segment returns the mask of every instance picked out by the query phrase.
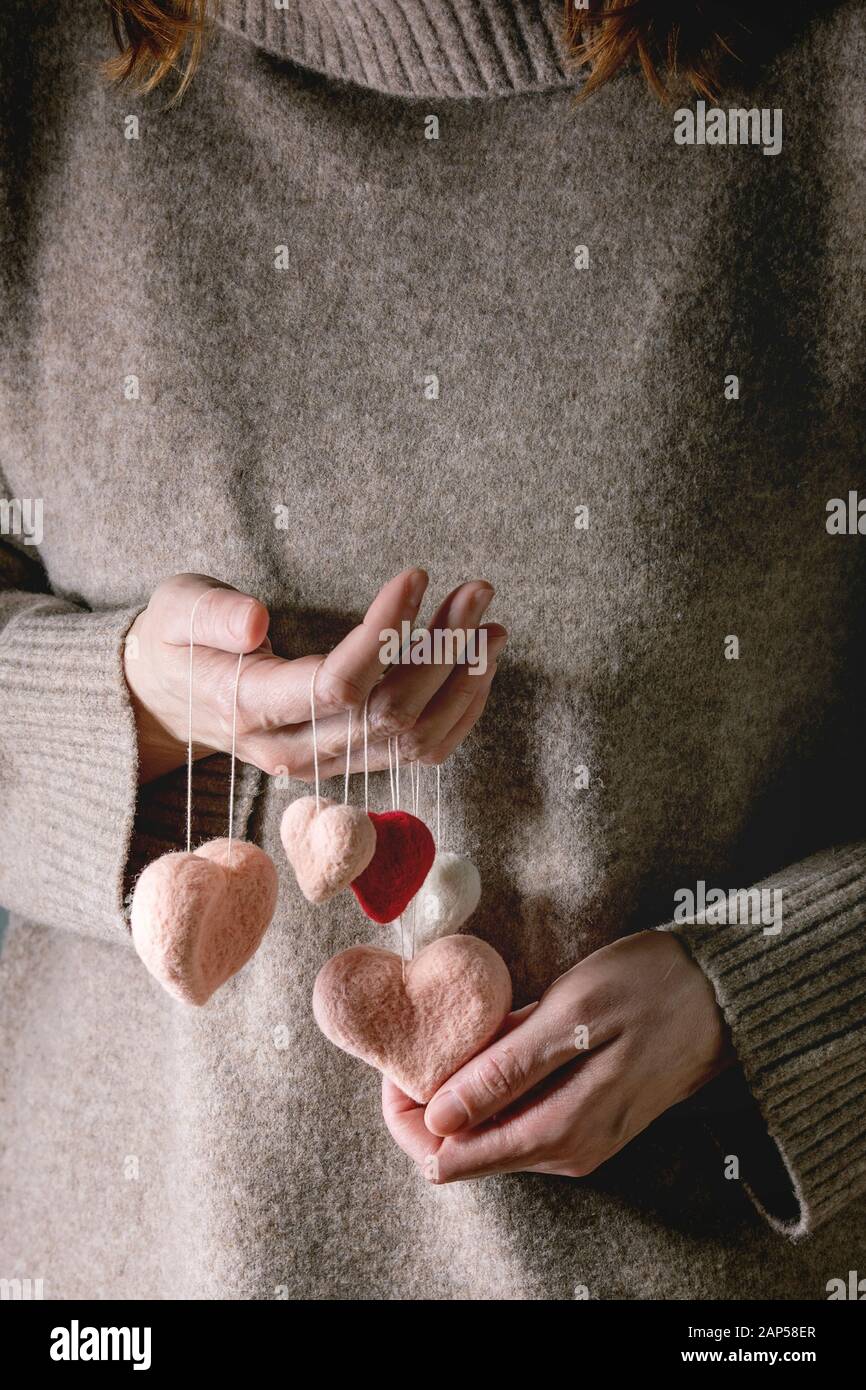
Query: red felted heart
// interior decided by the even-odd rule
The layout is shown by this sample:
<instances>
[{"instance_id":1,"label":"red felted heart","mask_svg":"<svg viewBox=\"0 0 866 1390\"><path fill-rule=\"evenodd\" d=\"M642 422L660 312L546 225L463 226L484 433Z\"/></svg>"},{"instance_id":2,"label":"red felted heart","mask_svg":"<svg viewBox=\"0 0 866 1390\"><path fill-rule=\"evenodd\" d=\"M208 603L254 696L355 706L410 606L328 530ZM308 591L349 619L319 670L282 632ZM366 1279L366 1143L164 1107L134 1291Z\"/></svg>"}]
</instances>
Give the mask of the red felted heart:
<instances>
[{"instance_id":1,"label":"red felted heart","mask_svg":"<svg viewBox=\"0 0 866 1390\"><path fill-rule=\"evenodd\" d=\"M429 828L416 817L402 810L369 814L377 833L376 849L368 867L350 884L366 916L381 924L387 924L397 919L423 884L435 859L435 843Z\"/></svg>"}]
</instances>

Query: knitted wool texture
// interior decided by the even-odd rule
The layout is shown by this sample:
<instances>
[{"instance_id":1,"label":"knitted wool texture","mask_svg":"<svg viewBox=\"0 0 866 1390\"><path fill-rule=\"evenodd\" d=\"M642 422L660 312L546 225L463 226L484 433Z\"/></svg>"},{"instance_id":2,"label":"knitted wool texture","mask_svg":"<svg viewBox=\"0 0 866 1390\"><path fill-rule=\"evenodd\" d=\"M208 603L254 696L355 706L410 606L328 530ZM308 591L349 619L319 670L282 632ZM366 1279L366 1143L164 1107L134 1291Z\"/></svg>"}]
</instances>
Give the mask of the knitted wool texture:
<instances>
[{"instance_id":1,"label":"knitted wool texture","mask_svg":"<svg viewBox=\"0 0 866 1390\"><path fill-rule=\"evenodd\" d=\"M12 911L0 958L0 1273L46 1275L45 1298L272 1299L277 1285L298 1299L572 1300L577 1280L597 1299L825 1299L828 1278L857 1268L866 1242L866 813L864 536L827 534L825 504L863 483L866 190L860 110L866 41L863 4L796 5L801 32L778 37L776 62L723 105L784 109L784 150L772 159L754 147L676 146L673 118L633 72L579 105L557 43L561 0L304 0L281 12L266 0L225 0L202 65L181 104L107 86L98 64L113 51L102 2L0 5L0 354L0 497L45 500L42 544L0 538L0 901ZM375 934L348 892L321 911L304 900L281 848L282 780L238 765L235 824L273 857L282 884L274 922L251 961L200 1010L180 1010L143 968L125 925L124 899L145 863L185 846L186 769L138 787L136 729L121 662L128 627L164 576L191 569L219 577L268 604L275 654L325 653L355 625L385 578L416 562L431 574L431 603L463 578L485 576L511 637L482 720L446 769L449 836L477 863L485 889L471 928L507 961L519 1007L600 946L672 918L677 888L783 886L784 930L675 925L716 992L741 1065L669 1112L585 1180L521 1173L442 1187L419 1180L381 1121L378 1074L336 1050L315 1025L309 997L325 960ZM193 843L224 834L228 758L196 765ZM119 1181L125 1154L138 1155L142 1181ZM385 805L388 775L375 774L372 804ZM725 374L739 374L740 399L725 399ZM740 659L724 659L724 636L736 633Z\"/></svg>"}]
</instances>

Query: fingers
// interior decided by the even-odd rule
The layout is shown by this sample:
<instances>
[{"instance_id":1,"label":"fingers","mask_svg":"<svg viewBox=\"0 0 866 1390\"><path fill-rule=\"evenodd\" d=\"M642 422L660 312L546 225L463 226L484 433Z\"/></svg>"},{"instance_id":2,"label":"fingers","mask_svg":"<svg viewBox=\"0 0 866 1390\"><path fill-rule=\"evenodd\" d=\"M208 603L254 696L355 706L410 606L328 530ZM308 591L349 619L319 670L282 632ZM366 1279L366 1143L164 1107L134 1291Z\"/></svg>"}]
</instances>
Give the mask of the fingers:
<instances>
[{"instance_id":1,"label":"fingers","mask_svg":"<svg viewBox=\"0 0 866 1390\"><path fill-rule=\"evenodd\" d=\"M484 633L487 667L482 675L470 675L471 666L448 663L396 667L383 678L382 631L414 624L428 582L425 571L413 567L394 577L376 595L363 620L329 655L287 660L274 656L267 635L269 614L258 600L206 575L180 574L155 589L148 610L162 660L162 705L156 716L175 739L183 721L182 697L188 686L187 656L191 623L196 647L195 677L199 718L194 741L203 748L226 749L232 723L237 665L230 656L246 653L237 688L238 755L269 772L279 770L307 780L313 772L310 690L314 672L320 770L323 778L344 771L348 711L359 713L372 691L368 762L372 772L389 766L381 726L413 729L409 743L399 748L404 761L441 762L466 735L481 713L507 633L496 624L480 629L474 626L494 592L484 580L461 585L441 604L433 623L462 635L467 628ZM363 770L363 723L355 722L350 771Z\"/></svg>"},{"instance_id":2,"label":"fingers","mask_svg":"<svg viewBox=\"0 0 866 1390\"><path fill-rule=\"evenodd\" d=\"M402 736L399 741L400 762L423 761L429 763L443 760L467 735L482 712L496 671L495 659L508 638L504 628L490 626L487 668L483 676L472 676L464 665L456 668L422 714L411 734ZM326 719L317 719L316 739L322 778L338 774L345 769L348 722L346 712ZM280 740L282 761L301 777L312 775L312 730L309 722L300 722L294 727L281 728L274 736ZM368 738L369 771L388 768L387 741L371 727ZM350 771L361 771L363 767L364 717L360 711L352 727L352 751ZM268 696L258 688L259 671L268 679L268 669L266 663L259 663L248 679L246 690L257 695L259 713ZM291 663L305 673L295 697L309 702L309 675L315 668L315 660L306 665ZM290 706L284 704L270 709L271 717L275 719Z\"/></svg>"},{"instance_id":3,"label":"fingers","mask_svg":"<svg viewBox=\"0 0 866 1390\"><path fill-rule=\"evenodd\" d=\"M582 993L578 967L559 978L528 1017L504 1037L499 1039L459 1070L428 1103L424 1120L430 1132L442 1136L454 1135L475 1126L505 1110L566 1063L613 1037L614 1021L601 1017L589 1028L592 1006Z\"/></svg>"},{"instance_id":4,"label":"fingers","mask_svg":"<svg viewBox=\"0 0 866 1390\"><path fill-rule=\"evenodd\" d=\"M526 1100L510 1114L489 1121L478 1129L444 1138L431 1135L424 1122L424 1110L387 1078L383 1078L382 1107L386 1126L397 1144L418 1166L421 1173L428 1181L439 1184L484 1177L497 1173L522 1171L561 1161L558 1151L568 1148L568 1137L580 1096L586 1089L573 1066L566 1068L547 1082L543 1093Z\"/></svg>"},{"instance_id":5,"label":"fingers","mask_svg":"<svg viewBox=\"0 0 866 1390\"><path fill-rule=\"evenodd\" d=\"M432 699L409 733L399 736L400 758L406 761L441 762L464 740L482 713L497 669L497 659L506 645L508 633L501 626L492 624L480 631L486 632L487 662L483 675L473 674L473 668L462 665L453 670L445 683Z\"/></svg>"},{"instance_id":6,"label":"fingers","mask_svg":"<svg viewBox=\"0 0 866 1390\"><path fill-rule=\"evenodd\" d=\"M462 1132L441 1140L434 1152L435 1161L422 1170L429 1180L439 1183L468 1180L502 1173L523 1171L540 1166L568 1148L569 1137L585 1086L579 1067L573 1062L548 1079L541 1090L524 1099L511 1112L488 1121L479 1128ZM420 1148L420 1141L415 1137L416 1147Z\"/></svg>"},{"instance_id":7,"label":"fingers","mask_svg":"<svg viewBox=\"0 0 866 1390\"><path fill-rule=\"evenodd\" d=\"M195 644L235 653L253 651L265 641L269 622L268 610L258 600L207 576L184 574L175 576L159 585L152 596L150 605L157 620L159 635L163 641L188 647L190 639L190 618L194 611L193 640Z\"/></svg>"},{"instance_id":8,"label":"fingers","mask_svg":"<svg viewBox=\"0 0 866 1390\"><path fill-rule=\"evenodd\" d=\"M411 569L390 580L376 595L362 623L348 634L324 660L319 654L289 661L274 657L268 662L257 662L245 678L243 711L255 718L259 730L285 730L285 726L302 725L302 729L285 732L287 741L283 761L289 766L312 762L311 730L308 726L312 677L315 672L315 699L319 747L325 755L345 746L347 710L359 710L384 669L379 657L382 644L378 635L384 627L398 627L404 621L414 621L428 580L423 570ZM337 716L332 724L326 723L328 716ZM310 746L306 755L298 745Z\"/></svg>"},{"instance_id":9,"label":"fingers","mask_svg":"<svg viewBox=\"0 0 866 1390\"><path fill-rule=\"evenodd\" d=\"M446 658L435 662L400 664L392 667L373 693L369 707L370 729L376 735L394 735L412 728L438 690L448 679L459 659L466 656L468 632L475 628L494 596L494 588L484 581L475 581L458 586L441 604L426 631L439 634L440 651Z\"/></svg>"},{"instance_id":10,"label":"fingers","mask_svg":"<svg viewBox=\"0 0 866 1390\"><path fill-rule=\"evenodd\" d=\"M424 1108L409 1097L387 1077L383 1075L382 1088L382 1102L383 1116L390 1133L401 1148L420 1165L427 1157L439 1149L443 1140L431 1135L424 1122ZM517 1028L538 1006L536 1001L508 1015L502 1024L499 1035L501 1037Z\"/></svg>"},{"instance_id":11,"label":"fingers","mask_svg":"<svg viewBox=\"0 0 866 1390\"><path fill-rule=\"evenodd\" d=\"M327 656L319 671L316 682L316 699L323 715L351 708L360 708L386 668L381 659L382 640L379 634L386 628L400 630L403 621L411 623L415 620L428 583L425 571L414 568L399 574L381 589L369 607L363 621Z\"/></svg>"},{"instance_id":12,"label":"fingers","mask_svg":"<svg viewBox=\"0 0 866 1390\"><path fill-rule=\"evenodd\" d=\"M436 1185L476 1179L503 1173L531 1171L583 1178L623 1147L654 1118L655 1110L646 1116L635 1115L634 1098L623 1081L623 1058L617 1054L622 1040L617 1038L598 1047L585 1067L575 1060L559 1069L510 1110L474 1128L445 1138L429 1134L423 1121L423 1109L388 1080L383 1080L383 1114L391 1136L418 1166L423 1177ZM517 1018L511 1015L505 1028L512 1031Z\"/></svg>"},{"instance_id":13,"label":"fingers","mask_svg":"<svg viewBox=\"0 0 866 1390\"><path fill-rule=\"evenodd\" d=\"M502 1172L535 1171L574 1177L587 1176L625 1145L662 1111L651 1104L646 1114L641 1114L621 1050L622 1038L615 1038L597 1048L585 1062L575 1061L564 1066L507 1112L475 1128L441 1140L433 1164L422 1170L429 1180L442 1183L478 1178Z\"/></svg>"},{"instance_id":14,"label":"fingers","mask_svg":"<svg viewBox=\"0 0 866 1390\"><path fill-rule=\"evenodd\" d=\"M483 713L490 691L489 682L476 696L466 713L454 726L444 741L429 753L422 753L418 761L425 765L443 763L468 735Z\"/></svg>"},{"instance_id":15,"label":"fingers","mask_svg":"<svg viewBox=\"0 0 866 1390\"><path fill-rule=\"evenodd\" d=\"M443 1141L430 1135L424 1123L423 1108L405 1094L387 1077L383 1077L382 1092L382 1110L385 1123L392 1137L402 1150L424 1171L431 1155L435 1155Z\"/></svg>"}]
</instances>

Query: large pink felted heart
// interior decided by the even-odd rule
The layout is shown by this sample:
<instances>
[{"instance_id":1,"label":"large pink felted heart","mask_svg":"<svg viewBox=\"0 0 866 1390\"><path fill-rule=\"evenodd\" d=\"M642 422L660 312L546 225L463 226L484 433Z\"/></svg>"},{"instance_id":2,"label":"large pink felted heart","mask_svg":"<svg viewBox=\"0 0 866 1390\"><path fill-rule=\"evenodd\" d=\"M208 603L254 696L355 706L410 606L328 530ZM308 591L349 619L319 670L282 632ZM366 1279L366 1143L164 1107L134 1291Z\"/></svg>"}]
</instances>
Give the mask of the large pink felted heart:
<instances>
[{"instance_id":1,"label":"large pink felted heart","mask_svg":"<svg viewBox=\"0 0 866 1390\"><path fill-rule=\"evenodd\" d=\"M323 903L348 886L370 863L376 848L376 831L368 814L363 808L334 803L324 798L319 799L318 810L315 796L308 796L292 802L283 814L280 833L283 846L303 894L311 903Z\"/></svg>"},{"instance_id":2,"label":"large pink felted heart","mask_svg":"<svg viewBox=\"0 0 866 1390\"><path fill-rule=\"evenodd\" d=\"M387 924L397 919L423 884L435 859L435 842L429 829L420 819L406 812L396 811L369 814L377 832L375 852L366 868L350 885L366 915L380 924Z\"/></svg>"},{"instance_id":3,"label":"large pink felted heart","mask_svg":"<svg viewBox=\"0 0 866 1390\"><path fill-rule=\"evenodd\" d=\"M279 881L272 859L258 847L245 841L232 840L229 864L229 839L218 839L203 844L192 853L167 853L147 866L137 881L131 908L132 937L136 948L146 967L171 995L187 1004L201 1005L253 956L274 914Z\"/></svg>"},{"instance_id":4,"label":"large pink felted heart","mask_svg":"<svg viewBox=\"0 0 866 1390\"><path fill-rule=\"evenodd\" d=\"M400 956L367 944L351 948L330 959L318 974L313 991L313 1013L322 1032L341 1049L378 1068L419 1104L426 1104L442 1083L494 1037L510 1008L512 995L510 975L500 955L484 941L467 935L453 935L435 940L406 965L404 984Z\"/></svg>"}]
</instances>

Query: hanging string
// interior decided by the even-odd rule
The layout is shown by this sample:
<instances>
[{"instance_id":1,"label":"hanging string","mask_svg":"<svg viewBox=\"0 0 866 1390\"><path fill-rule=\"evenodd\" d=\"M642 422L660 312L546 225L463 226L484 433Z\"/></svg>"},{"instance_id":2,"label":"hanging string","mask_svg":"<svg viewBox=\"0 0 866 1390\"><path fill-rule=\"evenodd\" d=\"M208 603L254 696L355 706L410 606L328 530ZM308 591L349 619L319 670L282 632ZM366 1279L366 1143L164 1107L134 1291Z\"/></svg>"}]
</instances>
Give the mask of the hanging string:
<instances>
[{"instance_id":1,"label":"hanging string","mask_svg":"<svg viewBox=\"0 0 866 1390\"><path fill-rule=\"evenodd\" d=\"M365 811L369 811L369 777L368 754L368 713L369 693L364 702L363 713L363 737L364 759L364 801Z\"/></svg>"},{"instance_id":2,"label":"hanging string","mask_svg":"<svg viewBox=\"0 0 866 1390\"><path fill-rule=\"evenodd\" d=\"M197 598L190 613L189 630L188 686L187 790L186 821L186 839L187 853L191 853L192 837L192 781L193 759L193 682L194 660L194 621L198 605L209 591L205 590ZM237 712L239 679L244 653L239 653L233 693L228 832L228 843L227 864L231 864L231 853L234 834L234 803L236 771Z\"/></svg>"},{"instance_id":3,"label":"hanging string","mask_svg":"<svg viewBox=\"0 0 866 1390\"><path fill-rule=\"evenodd\" d=\"M392 810L396 809L395 791L394 782L392 752L392 740L390 736L387 741L388 754L389 776L391 803Z\"/></svg>"},{"instance_id":4,"label":"hanging string","mask_svg":"<svg viewBox=\"0 0 866 1390\"><path fill-rule=\"evenodd\" d=\"M347 742L346 751L346 761L344 783L344 804L348 804L348 798L352 739L353 717L351 709L349 709L348 714Z\"/></svg>"},{"instance_id":5,"label":"hanging string","mask_svg":"<svg viewBox=\"0 0 866 1390\"><path fill-rule=\"evenodd\" d=\"M315 700L315 685L318 672L324 661L318 663L312 674L310 686L310 707L313 749L316 809L318 815L320 804L320 787L316 727Z\"/></svg>"},{"instance_id":6,"label":"hanging string","mask_svg":"<svg viewBox=\"0 0 866 1390\"><path fill-rule=\"evenodd\" d=\"M420 785L420 768L417 760L410 763L410 776L413 814L417 817L419 813ZM415 952L417 905L417 892L412 901L412 911L410 949L410 960L414 960Z\"/></svg>"},{"instance_id":7,"label":"hanging string","mask_svg":"<svg viewBox=\"0 0 866 1390\"><path fill-rule=\"evenodd\" d=\"M228 844L227 865L231 865L234 819L234 805L236 762L236 740L238 695L239 681L244 653L239 653L233 693L231 753L230 776Z\"/></svg>"},{"instance_id":8,"label":"hanging string","mask_svg":"<svg viewBox=\"0 0 866 1390\"><path fill-rule=\"evenodd\" d=\"M436 766L436 851L439 852L441 840L441 765L437 763Z\"/></svg>"},{"instance_id":9,"label":"hanging string","mask_svg":"<svg viewBox=\"0 0 866 1390\"><path fill-rule=\"evenodd\" d=\"M204 590L197 598L190 613L189 630L188 683L188 723L186 833L187 854L191 852L192 827L192 780L193 758L193 662L194 640L194 620L197 607L208 591Z\"/></svg>"},{"instance_id":10,"label":"hanging string","mask_svg":"<svg viewBox=\"0 0 866 1390\"><path fill-rule=\"evenodd\" d=\"M399 739L388 737L389 775L392 811L399 809ZM401 967L402 979L405 984L406 957L403 912L399 917Z\"/></svg>"}]
</instances>

